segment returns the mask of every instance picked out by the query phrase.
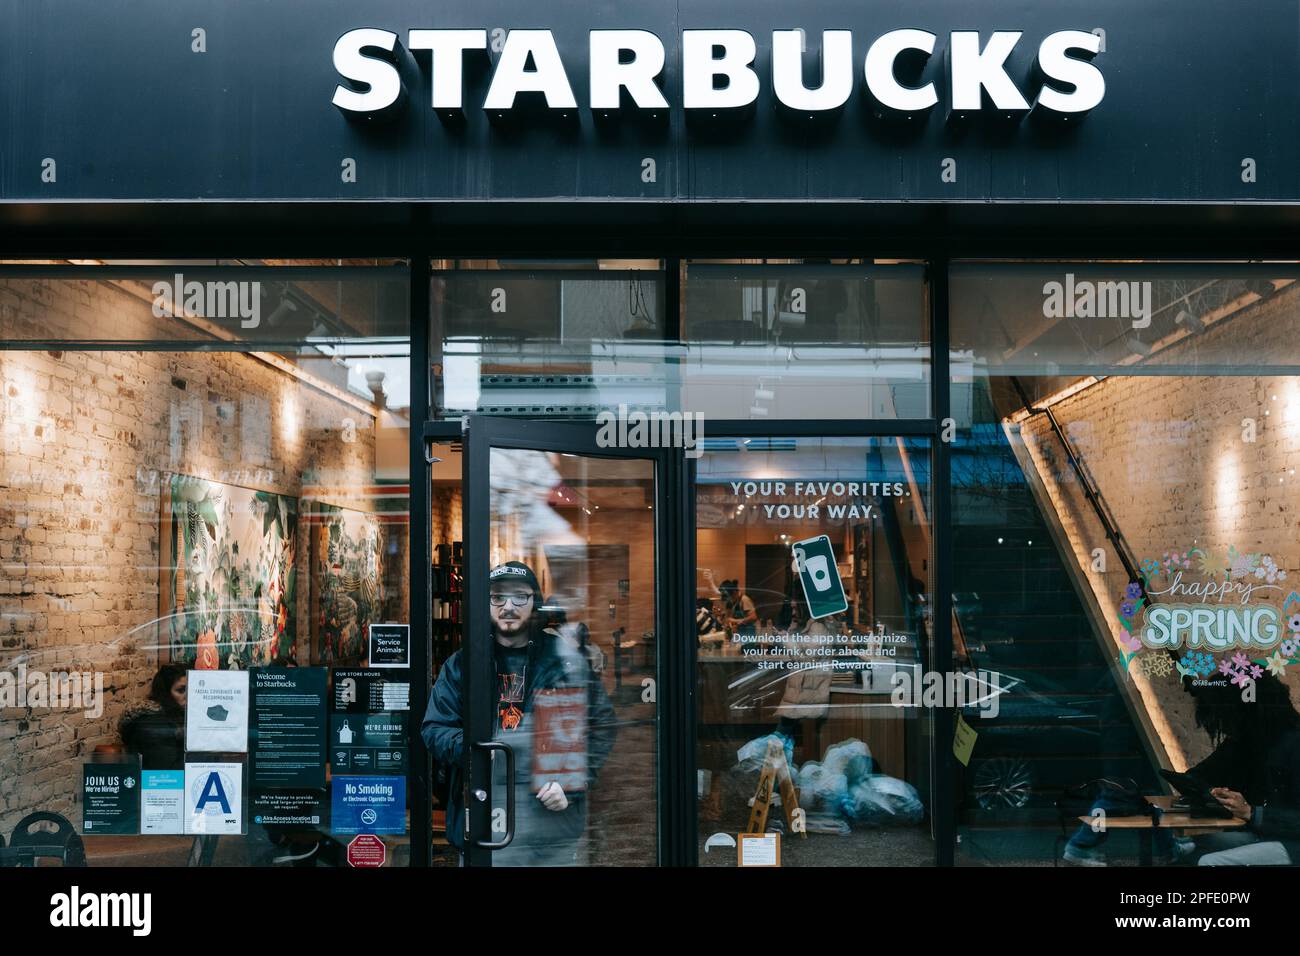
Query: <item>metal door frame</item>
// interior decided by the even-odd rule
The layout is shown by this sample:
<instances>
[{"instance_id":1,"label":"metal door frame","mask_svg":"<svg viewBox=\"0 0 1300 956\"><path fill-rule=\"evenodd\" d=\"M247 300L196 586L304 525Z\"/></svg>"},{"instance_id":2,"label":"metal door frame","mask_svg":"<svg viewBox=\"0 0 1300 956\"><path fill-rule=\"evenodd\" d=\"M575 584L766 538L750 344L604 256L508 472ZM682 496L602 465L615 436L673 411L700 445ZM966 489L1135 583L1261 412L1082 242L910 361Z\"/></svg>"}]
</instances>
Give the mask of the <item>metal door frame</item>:
<instances>
[{"instance_id":1,"label":"metal door frame","mask_svg":"<svg viewBox=\"0 0 1300 956\"><path fill-rule=\"evenodd\" d=\"M525 449L621 460L648 460L654 464L655 494L657 760L655 769L657 862L661 865L684 865L694 857L693 731L689 675L694 653L691 601L693 563L679 558L694 541L689 532L693 511L685 506L687 487L684 450L671 448L611 449L598 445L595 422L539 421L472 415L457 425L462 435L463 536L465 543L465 623L462 640L464 656L464 794L466 811L465 864L472 867L492 866L492 850L480 845L491 838L491 751L486 745L495 737L495 664L490 643L475 638L490 631L487 595L489 567L490 494L490 453L493 448ZM472 797L479 790L487 796L482 800Z\"/></svg>"}]
</instances>

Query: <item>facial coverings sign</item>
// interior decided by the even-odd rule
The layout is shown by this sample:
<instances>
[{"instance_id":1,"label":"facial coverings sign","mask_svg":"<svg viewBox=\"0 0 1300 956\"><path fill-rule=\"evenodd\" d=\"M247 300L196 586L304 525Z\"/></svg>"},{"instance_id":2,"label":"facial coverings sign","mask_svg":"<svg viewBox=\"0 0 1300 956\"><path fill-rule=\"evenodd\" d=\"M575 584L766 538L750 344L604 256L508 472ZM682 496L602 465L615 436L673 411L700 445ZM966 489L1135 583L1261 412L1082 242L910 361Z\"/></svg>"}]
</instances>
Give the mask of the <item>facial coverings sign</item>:
<instances>
[{"instance_id":1,"label":"facial coverings sign","mask_svg":"<svg viewBox=\"0 0 1300 956\"><path fill-rule=\"evenodd\" d=\"M0 68L19 95L1 100L0 201L296 199L476 200L495 199L1010 201L1275 201L1300 199L1299 128L1288 119L1300 113L1298 0L1252 3L1249 16L1228 16L1214 0L1094 0L1087 5L824 0L794 5L768 0L540 5L524 0L429 6L402 0L315 0L308 18L290 4L206 5L194 2L126 6L73 0L60 4L29 4L13 28L0 32ZM167 115L167 149L158 149L157 115ZM130 109L147 89L153 109Z\"/></svg>"},{"instance_id":2,"label":"facial coverings sign","mask_svg":"<svg viewBox=\"0 0 1300 956\"><path fill-rule=\"evenodd\" d=\"M249 671L198 670L189 672L186 735L186 750L196 752L246 752L248 745Z\"/></svg>"}]
</instances>

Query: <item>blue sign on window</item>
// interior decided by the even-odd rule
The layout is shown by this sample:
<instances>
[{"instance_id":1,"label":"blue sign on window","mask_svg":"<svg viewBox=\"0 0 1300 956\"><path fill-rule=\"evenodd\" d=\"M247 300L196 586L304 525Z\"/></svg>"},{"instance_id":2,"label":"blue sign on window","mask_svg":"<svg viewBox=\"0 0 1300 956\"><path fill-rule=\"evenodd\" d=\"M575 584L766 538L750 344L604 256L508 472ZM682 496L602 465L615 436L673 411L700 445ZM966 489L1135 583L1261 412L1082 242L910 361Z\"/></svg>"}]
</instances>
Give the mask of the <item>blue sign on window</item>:
<instances>
[{"instance_id":1,"label":"blue sign on window","mask_svg":"<svg viewBox=\"0 0 1300 956\"><path fill-rule=\"evenodd\" d=\"M390 834L404 834L406 829L406 782L403 776L334 776L331 783L331 832L340 835L363 833Z\"/></svg>"}]
</instances>

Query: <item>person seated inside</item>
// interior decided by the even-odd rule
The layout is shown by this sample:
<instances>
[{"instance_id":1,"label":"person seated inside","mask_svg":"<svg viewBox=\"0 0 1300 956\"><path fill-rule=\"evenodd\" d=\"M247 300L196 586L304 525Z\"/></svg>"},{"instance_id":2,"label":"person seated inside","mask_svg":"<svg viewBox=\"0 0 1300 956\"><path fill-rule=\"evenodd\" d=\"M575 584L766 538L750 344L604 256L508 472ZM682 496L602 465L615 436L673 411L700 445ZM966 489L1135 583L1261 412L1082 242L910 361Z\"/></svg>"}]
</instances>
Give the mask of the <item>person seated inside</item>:
<instances>
[{"instance_id":1,"label":"person seated inside","mask_svg":"<svg viewBox=\"0 0 1300 956\"><path fill-rule=\"evenodd\" d=\"M1288 687L1268 672L1255 680L1255 701L1243 700L1243 690L1232 685L1197 687L1196 720L1217 745L1212 754L1188 772L1208 784L1215 799L1246 826L1193 838L1200 866L1245 865L1288 865L1300 862L1300 715L1293 706Z\"/></svg>"},{"instance_id":2,"label":"person seated inside","mask_svg":"<svg viewBox=\"0 0 1300 956\"><path fill-rule=\"evenodd\" d=\"M1176 862L1195 862L1204 866L1235 865L1288 865L1300 862L1300 715L1293 706L1287 686L1267 672L1254 681L1254 699L1243 699L1243 689L1228 683L1186 687L1195 698L1195 724L1207 733L1215 748L1210 755L1186 772L1204 782L1220 805L1246 825L1185 839L1174 839L1169 828L1156 829L1156 851ZM1073 835L1064 852L1066 861L1089 866L1106 866L1101 846L1108 835L1085 824ZM1102 799L1092 810L1112 810Z\"/></svg>"},{"instance_id":3,"label":"person seated inside","mask_svg":"<svg viewBox=\"0 0 1300 956\"><path fill-rule=\"evenodd\" d=\"M810 755L804 759L818 759L822 752L819 743L821 731L828 719L833 673L832 658L802 653L788 660L801 666L788 670L782 697L776 711L779 720L775 733L793 740L800 722L813 721L809 728L814 740L804 742ZM805 602L799 600L792 606L792 620L797 628L793 633L810 638L811 644L790 645L807 651L822 646L819 639L827 639L839 633L841 625L839 613L812 620Z\"/></svg>"},{"instance_id":4,"label":"person seated inside","mask_svg":"<svg viewBox=\"0 0 1300 956\"><path fill-rule=\"evenodd\" d=\"M148 697L144 703L128 711L121 721L119 732L127 752L140 755L142 770L175 770L184 768L185 724L185 712L187 696L187 669L181 664L166 664L159 668L152 680Z\"/></svg>"}]
</instances>

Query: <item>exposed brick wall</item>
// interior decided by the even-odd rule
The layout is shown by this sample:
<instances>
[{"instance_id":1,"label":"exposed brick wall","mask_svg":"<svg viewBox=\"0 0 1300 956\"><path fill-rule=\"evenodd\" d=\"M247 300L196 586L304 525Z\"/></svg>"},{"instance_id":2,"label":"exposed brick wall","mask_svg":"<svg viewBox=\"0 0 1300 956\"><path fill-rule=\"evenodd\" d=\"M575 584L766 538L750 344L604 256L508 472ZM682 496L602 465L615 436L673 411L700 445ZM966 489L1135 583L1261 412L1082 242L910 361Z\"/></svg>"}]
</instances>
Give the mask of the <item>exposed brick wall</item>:
<instances>
[{"instance_id":1,"label":"exposed brick wall","mask_svg":"<svg viewBox=\"0 0 1300 956\"><path fill-rule=\"evenodd\" d=\"M158 663L157 652L129 632L159 616L159 507L169 471L300 497L304 486L363 487L374 482L373 418L359 409L247 354L224 352L0 351L0 437L0 667L12 669L22 660L32 670L103 670L104 714L92 721L78 711L15 709L0 710L0 771L0 832L7 833L22 815L36 809L60 811L80 826L80 766L97 745L115 745L122 713L143 701ZM127 337L144 337L155 320L137 290L105 282L22 282L0 283L0 308L5 326L86 332L90 326ZM298 521L297 632L300 659L305 662L309 635L309 554L306 522ZM355 423L355 440L344 440L345 419Z\"/></svg>"},{"instance_id":2,"label":"exposed brick wall","mask_svg":"<svg viewBox=\"0 0 1300 956\"><path fill-rule=\"evenodd\" d=\"M1300 467L1300 377L1233 376L1162 377L1112 376L1056 404L1052 410L1082 458L1136 559L1160 558L1165 551L1202 547L1222 558L1229 547L1271 555L1288 574L1285 590L1260 598L1279 605L1291 589L1300 590L1300 539L1296 538L1300 503ZM1021 433L1069 537L1074 553L1107 617L1117 653L1121 631L1116 610L1127 579L1043 414L1025 422ZM1291 286L1155 356L1158 363L1215 364L1233 356L1283 354L1292 349L1300 310L1300 289ZM1192 765L1210 752L1209 738L1195 727L1192 698L1182 690L1177 675L1152 679L1136 673L1132 676L1154 725L1175 759ZM1106 551L1106 573L1091 570L1094 548ZM1300 703L1300 672L1286 675L1294 702ZM1243 418L1256 422L1255 441L1243 439Z\"/></svg>"},{"instance_id":3,"label":"exposed brick wall","mask_svg":"<svg viewBox=\"0 0 1300 956\"><path fill-rule=\"evenodd\" d=\"M455 541L463 541L462 521L462 495L458 484L435 484L431 493L431 540L433 544L450 544ZM436 562L436 553L432 557Z\"/></svg>"}]
</instances>

